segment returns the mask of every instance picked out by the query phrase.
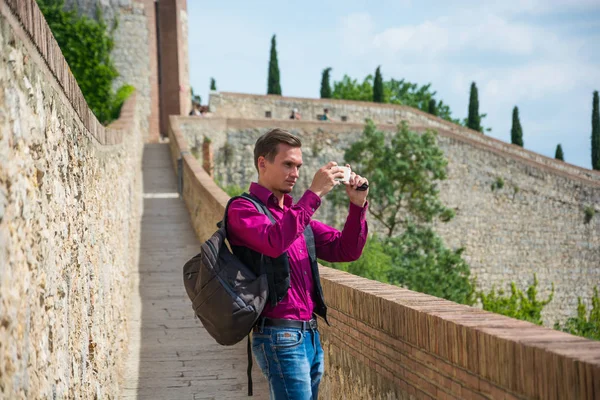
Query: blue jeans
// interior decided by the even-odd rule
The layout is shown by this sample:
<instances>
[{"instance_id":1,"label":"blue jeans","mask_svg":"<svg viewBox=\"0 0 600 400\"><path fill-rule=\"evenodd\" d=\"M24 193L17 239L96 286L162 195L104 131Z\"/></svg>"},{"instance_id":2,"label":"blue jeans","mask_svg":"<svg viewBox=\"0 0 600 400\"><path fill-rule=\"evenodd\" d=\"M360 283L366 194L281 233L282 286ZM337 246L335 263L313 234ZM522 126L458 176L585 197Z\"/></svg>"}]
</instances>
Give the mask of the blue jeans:
<instances>
[{"instance_id":1,"label":"blue jeans","mask_svg":"<svg viewBox=\"0 0 600 400\"><path fill-rule=\"evenodd\" d=\"M269 382L270 394L270 400L318 400L318 389L324 370L323 351L320 342L320 336L317 330L303 330L293 328L264 326L262 332L256 330L252 335L252 348L256 361Z\"/></svg>"}]
</instances>

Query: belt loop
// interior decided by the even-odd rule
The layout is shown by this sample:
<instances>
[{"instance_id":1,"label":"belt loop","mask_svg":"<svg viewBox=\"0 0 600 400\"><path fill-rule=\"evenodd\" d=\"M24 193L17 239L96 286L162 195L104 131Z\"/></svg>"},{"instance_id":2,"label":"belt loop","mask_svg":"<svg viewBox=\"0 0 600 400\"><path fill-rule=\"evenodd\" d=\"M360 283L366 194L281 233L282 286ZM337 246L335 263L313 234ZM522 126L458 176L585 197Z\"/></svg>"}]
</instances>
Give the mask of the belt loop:
<instances>
[{"instance_id":1,"label":"belt loop","mask_svg":"<svg viewBox=\"0 0 600 400\"><path fill-rule=\"evenodd\" d=\"M260 325L260 334L262 334L264 329L265 322L265 318L261 318Z\"/></svg>"}]
</instances>

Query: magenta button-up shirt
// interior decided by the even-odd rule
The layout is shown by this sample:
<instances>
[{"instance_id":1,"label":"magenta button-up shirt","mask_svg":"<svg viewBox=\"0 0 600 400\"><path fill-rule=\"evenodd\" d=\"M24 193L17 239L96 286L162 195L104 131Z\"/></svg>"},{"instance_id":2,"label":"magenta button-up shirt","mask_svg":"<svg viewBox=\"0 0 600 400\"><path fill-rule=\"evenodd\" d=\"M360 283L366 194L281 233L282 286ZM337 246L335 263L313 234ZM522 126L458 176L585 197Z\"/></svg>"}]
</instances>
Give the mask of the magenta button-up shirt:
<instances>
[{"instance_id":1,"label":"magenta button-up shirt","mask_svg":"<svg viewBox=\"0 0 600 400\"><path fill-rule=\"evenodd\" d=\"M303 233L306 226L310 223L315 239L316 254L319 259L332 262L346 262L358 259L366 242L368 231L367 223L365 218L367 207L360 207L350 203L348 216L342 232L311 218L321 203L320 197L308 189L295 205L290 195L284 195L284 208L280 207L276 197L267 189L257 183L251 183L250 192L268 207L277 223L272 224L268 217L257 210L251 202L239 199L231 203L228 213L228 239L232 245L244 246L270 257L275 258L288 251L290 274L290 287L285 297L274 307L266 305L262 315L266 317L299 320L309 320L312 316L314 308L314 284L309 256Z\"/></svg>"}]
</instances>

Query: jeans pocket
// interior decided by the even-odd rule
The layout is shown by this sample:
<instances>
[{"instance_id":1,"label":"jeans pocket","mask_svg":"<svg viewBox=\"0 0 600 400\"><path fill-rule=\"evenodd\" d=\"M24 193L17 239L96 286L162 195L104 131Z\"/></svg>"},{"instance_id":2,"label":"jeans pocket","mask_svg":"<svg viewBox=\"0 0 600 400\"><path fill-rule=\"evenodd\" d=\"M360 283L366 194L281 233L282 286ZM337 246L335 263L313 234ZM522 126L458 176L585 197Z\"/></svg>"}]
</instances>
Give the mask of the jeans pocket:
<instances>
[{"instance_id":1,"label":"jeans pocket","mask_svg":"<svg viewBox=\"0 0 600 400\"><path fill-rule=\"evenodd\" d=\"M274 332L273 341L272 345L276 349L287 349L294 348L298 346L303 343L304 337L303 333L298 330L279 330Z\"/></svg>"}]
</instances>

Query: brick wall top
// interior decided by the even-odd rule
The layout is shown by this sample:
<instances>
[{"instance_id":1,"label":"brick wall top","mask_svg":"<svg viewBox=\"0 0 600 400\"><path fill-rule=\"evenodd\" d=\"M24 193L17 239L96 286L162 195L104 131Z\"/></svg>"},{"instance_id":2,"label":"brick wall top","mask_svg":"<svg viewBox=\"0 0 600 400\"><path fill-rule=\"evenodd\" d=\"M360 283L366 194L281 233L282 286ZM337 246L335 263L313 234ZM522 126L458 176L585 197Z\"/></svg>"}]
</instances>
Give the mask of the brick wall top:
<instances>
[{"instance_id":1,"label":"brick wall top","mask_svg":"<svg viewBox=\"0 0 600 400\"><path fill-rule=\"evenodd\" d=\"M321 276L328 306L331 310L331 327L327 329L328 341L363 360L369 370L374 371L403 387L413 387L422 394L416 398L434 398L515 399L519 398L560 399L596 399L600 394L600 388L595 382L600 382L600 343L525 322L394 286L373 281L330 268L321 267ZM339 362L341 368L348 368L345 362ZM380 379L369 379L374 383Z\"/></svg>"},{"instance_id":2,"label":"brick wall top","mask_svg":"<svg viewBox=\"0 0 600 400\"><path fill-rule=\"evenodd\" d=\"M332 327L324 327L327 342L334 345L329 356L338 371L348 371L357 362L375 378L369 379L371 385L387 385L374 390L388 391L390 386L396 386L400 392L418 391L423 398L521 398L542 398L589 399L598 398L600 387L594 382L600 382L600 343L485 311L394 286L373 281L321 266L321 276L332 321ZM178 157L183 158L183 197L189 210L193 225L200 240L206 240L215 230L215 223L221 219L228 197L210 178L191 154L185 139L179 130L180 122L176 116L171 116L169 133L171 150L175 168ZM334 355L343 351L354 360L351 364L348 357ZM352 385L349 374L344 380ZM274 124L271 120L258 122Z\"/></svg>"},{"instance_id":3,"label":"brick wall top","mask_svg":"<svg viewBox=\"0 0 600 400\"><path fill-rule=\"evenodd\" d=\"M108 129L101 124L88 106L80 89L48 25L35 0L0 0L0 11L7 19L13 28L13 34L18 36L25 42L31 43L37 50L37 59L32 61L41 65L45 64L47 68L48 78L52 75L68 101L90 134L96 138L101 145L121 144L123 132L119 129L126 127L131 122L135 107L135 96L131 96L123 106L122 114L124 120Z\"/></svg>"}]
</instances>

